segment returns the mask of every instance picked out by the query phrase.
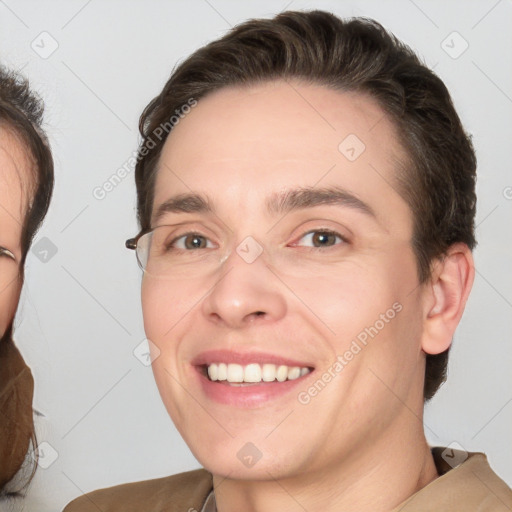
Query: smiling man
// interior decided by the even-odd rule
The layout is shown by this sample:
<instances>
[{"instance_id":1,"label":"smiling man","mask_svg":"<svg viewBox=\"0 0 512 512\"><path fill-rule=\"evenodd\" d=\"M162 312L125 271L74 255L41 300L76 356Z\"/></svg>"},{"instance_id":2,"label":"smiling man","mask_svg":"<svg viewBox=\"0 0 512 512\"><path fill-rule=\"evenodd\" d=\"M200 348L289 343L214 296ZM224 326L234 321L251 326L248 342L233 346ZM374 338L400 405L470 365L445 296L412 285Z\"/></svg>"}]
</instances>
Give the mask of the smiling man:
<instances>
[{"instance_id":1,"label":"smiling man","mask_svg":"<svg viewBox=\"0 0 512 512\"><path fill-rule=\"evenodd\" d=\"M65 512L92 510L113 511L328 511L509 510L512 506L512 492L490 468L484 455L429 447L422 428L423 406L444 380L448 351L474 279L475 155L443 83L409 50L375 22L359 19L343 21L325 12L284 12L272 20L251 20L193 54L177 68L159 96L147 107L140 122L143 136L136 173L140 234L130 242L144 271L142 298L145 330L150 341L155 379L170 416L204 470L101 490L74 501ZM167 132L171 117L180 111L180 120Z\"/></svg>"}]
</instances>

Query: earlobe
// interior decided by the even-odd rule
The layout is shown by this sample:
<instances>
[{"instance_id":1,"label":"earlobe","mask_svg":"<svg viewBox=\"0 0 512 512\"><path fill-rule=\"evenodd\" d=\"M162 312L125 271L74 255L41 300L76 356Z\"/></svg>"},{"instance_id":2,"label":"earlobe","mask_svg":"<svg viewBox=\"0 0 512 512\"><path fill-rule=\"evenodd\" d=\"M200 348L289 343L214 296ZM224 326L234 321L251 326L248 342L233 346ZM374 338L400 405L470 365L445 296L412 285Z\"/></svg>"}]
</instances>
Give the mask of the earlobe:
<instances>
[{"instance_id":1,"label":"earlobe","mask_svg":"<svg viewBox=\"0 0 512 512\"><path fill-rule=\"evenodd\" d=\"M437 354L445 351L450 347L455 330L463 314L466 302L472 287L475 271L472 253L465 244L459 243L451 246L446 255L435 263L430 281L425 286L424 326L421 345L424 352L431 354Z\"/></svg>"}]
</instances>

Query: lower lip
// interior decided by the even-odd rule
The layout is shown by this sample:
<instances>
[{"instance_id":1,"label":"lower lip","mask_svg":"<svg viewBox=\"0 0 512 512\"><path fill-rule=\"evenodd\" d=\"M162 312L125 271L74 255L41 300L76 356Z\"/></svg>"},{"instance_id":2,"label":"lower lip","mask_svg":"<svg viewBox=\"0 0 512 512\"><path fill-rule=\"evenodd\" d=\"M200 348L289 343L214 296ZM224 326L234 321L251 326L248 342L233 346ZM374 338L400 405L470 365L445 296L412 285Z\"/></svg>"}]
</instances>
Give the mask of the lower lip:
<instances>
[{"instance_id":1,"label":"lower lip","mask_svg":"<svg viewBox=\"0 0 512 512\"><path fill-rule=\"evenodd\" d=\"M290 393L296 386L302 383L312 372L293 380L265 382L243 386L232 386L223 381L212 381L203 374L200 369L196 367L197 372L201 386L207 397L216 402L237 407L254 407L265 403L269 401Z\"/></svg>"}]
</instances>

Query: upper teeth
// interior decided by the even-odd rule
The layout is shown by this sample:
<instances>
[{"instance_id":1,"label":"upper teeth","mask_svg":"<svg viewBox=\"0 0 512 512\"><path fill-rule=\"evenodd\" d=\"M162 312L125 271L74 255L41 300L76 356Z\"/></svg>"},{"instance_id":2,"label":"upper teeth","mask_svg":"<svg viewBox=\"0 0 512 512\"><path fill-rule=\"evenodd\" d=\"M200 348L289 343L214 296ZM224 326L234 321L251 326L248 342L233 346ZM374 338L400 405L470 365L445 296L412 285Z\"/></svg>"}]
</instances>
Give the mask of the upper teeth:
<instances>
[{"instance_id":1,"label":"upper teeth","mask_svg":"<svg viewBox=\"0 0 512 512\"><path fill-rule=\"evenodd\" d=\"M236 383L242 382L255 383L263 381L266 382L271 382L275 380L282 382L286 380L293 380L310 372L309 368L305 367L289 367L285 365L265 364L261 365L256 363L249 364L245 366L237 364L213 363L208 366L208 375L212 381L226 381Z\"/></svg>"}]
</instances>

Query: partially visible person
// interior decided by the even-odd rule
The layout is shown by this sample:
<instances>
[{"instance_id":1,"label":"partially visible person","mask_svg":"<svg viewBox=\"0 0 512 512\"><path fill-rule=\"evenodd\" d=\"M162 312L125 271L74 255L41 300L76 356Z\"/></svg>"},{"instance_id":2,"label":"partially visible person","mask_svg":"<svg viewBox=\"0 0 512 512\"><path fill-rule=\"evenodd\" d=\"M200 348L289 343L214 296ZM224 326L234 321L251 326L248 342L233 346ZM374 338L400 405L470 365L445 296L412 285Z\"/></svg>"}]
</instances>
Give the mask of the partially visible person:
<instances>
[{"instance_id":1,"label":"partially visible person","mask_svg":"<svg viewBox=\"0 0 512 512\"><path fill-rule=\"evenodd\" d=\"M36 446L32 405L34 382L32 374L13 340L13 323L18 304L24 277L24 263L33 238L48 210L54 183L54 163L47 138L41 127L44 107L39 97L32 92L26 79L0 65L0 507L12 498L22 496L35 472L36 464L29 454L31 445Z\"/></svg>"}]
</instances>

